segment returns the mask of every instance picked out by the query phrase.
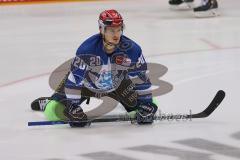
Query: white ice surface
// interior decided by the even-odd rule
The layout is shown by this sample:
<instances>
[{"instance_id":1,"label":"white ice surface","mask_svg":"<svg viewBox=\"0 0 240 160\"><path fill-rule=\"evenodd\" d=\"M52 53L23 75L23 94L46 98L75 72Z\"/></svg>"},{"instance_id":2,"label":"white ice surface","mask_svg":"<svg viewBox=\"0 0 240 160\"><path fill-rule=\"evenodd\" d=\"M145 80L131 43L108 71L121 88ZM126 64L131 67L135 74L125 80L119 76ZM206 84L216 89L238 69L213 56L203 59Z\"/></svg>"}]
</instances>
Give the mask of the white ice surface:
<instances>
[{"instance_id":1,"label":"white ice surface","mask_svg":"<svg viewBox=\"0 0 240 160\"><path fill-rule=\"evenodd\" d=\"M239 95L240 87L239 83L240 75L240 13L239 8L240 2L236 0L219 0L221 16L216 18L196 19L191 11L178 12L169 10L167 0L140 0L136 1L131 0L127 1L67 3L55 4L8 6L0 6L0 71L1 75L0 84L0 160L74 160L81 159L106 160L110 159L143 160L149 160L162 159L166 160L187 159L191 160L200 159L228 160L235 159L240 159ZM73 57L78 46L85 39L91 35L98 32L97 20L99 12L110 8L114 8L120 11L124 17L126 26L125 34L140 44L147 61L161 64L167 67L168 71L161 79L171 83L174 87L170 93L158 97L159 107L163 112L172 113L186 113L191 109L194 113L202 110L210 102L217 90L222 89L226 91L226 98L215 112L208 118L182 122L157 122L151 126L139 126L126 123L115 123L93 124L90 128L72 129L66 125L42 127L28 127L26 122L45 120L43 114L31 111L30 106L31 101L38 97L51 95L53 91L49 88L48 79L51 71L67 60ZM131 147L145 148L139 151L127 149ZM190 144L204 146L194 148ZM176 141L181 141L190 145L177 143ZM152 153L154 149L158 149L157 153Z\"/></svg>"}]
</instances>

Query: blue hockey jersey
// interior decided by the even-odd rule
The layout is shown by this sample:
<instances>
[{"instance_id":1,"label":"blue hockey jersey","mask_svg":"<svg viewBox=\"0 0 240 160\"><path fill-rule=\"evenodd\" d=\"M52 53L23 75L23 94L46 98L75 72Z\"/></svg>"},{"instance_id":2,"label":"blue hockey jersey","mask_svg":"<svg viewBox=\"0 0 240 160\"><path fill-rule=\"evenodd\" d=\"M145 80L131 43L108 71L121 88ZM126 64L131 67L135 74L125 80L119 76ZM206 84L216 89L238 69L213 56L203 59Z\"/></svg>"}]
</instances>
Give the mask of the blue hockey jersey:
<instances>
[{"instance_id":1,"label":"blue hockey jersey","mask_svg":"<svg viewBox=\"0 0 240 160\"><path fill-rule=\"evenodd\" d=\"M110 92L115 90L118 86L122 78L130 78L135 85L134 90L136 90L139 96L138 99L140 101L152 101L152 95L150 89L151 83L147 75L146 76L147 67L141 48L139 45L130 39L123 35L121 36L120 43L112 54L107 54L104 50L103 44L103 40L101 34L97 34L92 36L83 42L78 49L76 53L76 56L72 62L71 66L71 70L65 83L65 87L71 89L80 89L83 87L85 87L92 91L97 92ZM67 95L67 97L71 97L71 95Z\"/></svg>"}]
</instances>

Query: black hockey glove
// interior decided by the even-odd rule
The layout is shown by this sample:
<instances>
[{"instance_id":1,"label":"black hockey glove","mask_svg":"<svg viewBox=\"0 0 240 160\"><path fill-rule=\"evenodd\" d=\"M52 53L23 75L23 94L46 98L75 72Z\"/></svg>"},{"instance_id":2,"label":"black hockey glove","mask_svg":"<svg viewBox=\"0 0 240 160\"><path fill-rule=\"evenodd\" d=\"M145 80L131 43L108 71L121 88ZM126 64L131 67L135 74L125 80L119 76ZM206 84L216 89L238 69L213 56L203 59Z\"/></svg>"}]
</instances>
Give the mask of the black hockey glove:
<instances>
[{"instance_id":1,"label":"black hockey glove","mask_svg":"<svg viewBox=\"0 0 240 160\"><path fill-rule=\"evenodd\" d=\"M64 104L66 107L64 111L64 115L72 122L69 122L69 125L72 127L82 127L89 126L91 124L90 120L89 122L86 114L85 114L79 104L78 102L77 104L75 100L75 102L70 100L66 100L64 103Z\"/></svg>"},{"instance_id":2,"label":"black hockey glove","mask_svg":"<svg viewBox=\"0 0 240 160\"><path fill-rule=\"evenodd\" d=\"M143 124L152 124L154 120L154 116L158 108L154 103L150 102L143 102L145 103L140 103L137 107L136 119L138 124L142 125Z\"/></svg>"}]
</instances>

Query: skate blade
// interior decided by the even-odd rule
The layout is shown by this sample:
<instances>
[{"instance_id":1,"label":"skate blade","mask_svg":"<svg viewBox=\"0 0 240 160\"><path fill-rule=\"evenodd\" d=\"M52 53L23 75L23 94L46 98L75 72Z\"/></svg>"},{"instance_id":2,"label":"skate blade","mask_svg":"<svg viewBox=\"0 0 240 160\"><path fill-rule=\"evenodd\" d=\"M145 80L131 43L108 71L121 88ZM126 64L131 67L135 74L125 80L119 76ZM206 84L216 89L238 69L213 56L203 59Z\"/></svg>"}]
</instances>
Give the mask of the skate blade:
<instances>
[{"instance_id":1,"label":"skate blade","mask_svg":"<svg viewBox=\"0 0 240 160\"><path fill-rule=\"evenodd\" d=\"M193 2L185 2L179 5L170 5L170 9L173 10L190 10L194 8L195 7Z\"/></svg>"},{"instance_id":2,"label":"skate blade","mask_svg":"<svg viewBox=\"0 0 240 160\"><path fill-rule=\"evenodd\" d=\"M214 17L220 16L220 14L218 10L219 9L212 9L208 11L194 12L195 17L199 18L203 18Z\"/></svg>"}]
</instances>

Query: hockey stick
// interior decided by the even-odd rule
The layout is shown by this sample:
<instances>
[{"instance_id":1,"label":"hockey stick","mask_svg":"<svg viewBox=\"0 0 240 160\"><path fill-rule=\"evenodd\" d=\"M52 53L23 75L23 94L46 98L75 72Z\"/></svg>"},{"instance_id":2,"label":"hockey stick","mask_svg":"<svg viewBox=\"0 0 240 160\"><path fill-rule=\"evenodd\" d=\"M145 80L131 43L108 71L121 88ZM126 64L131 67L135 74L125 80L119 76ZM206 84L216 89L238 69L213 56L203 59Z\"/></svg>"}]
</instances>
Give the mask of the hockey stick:
<instances>
[{"instance_id":1,"label":"hockey stick","mask_svg":"<svg viewBox=\"0 0 240 160\"><path fill-rule=\"evenodd\" d=\"M225 97L225 93L223 90L219 90L211 102L206 109L199 113L187 115L186 116L185 118L204 118L209 116L219 105ZM136 119L134 119L127 115L117 115L113 116L104 116L100 118L92 119L94 120L88 120L92 123L109 122L113 122L130 121L136 121ZM28 126L32 126L47 125L65 124L67 124L71 122L72 121L39 121L37 122L28 122ZM154 120L162 120L162 117L160 116L156 116L155 115ZM178 117L178 115L172 115L172 117ZM165 120L164 118L163 120Z\"/></svg>"},{"instance_id":2,"label":"hockey stick","mask_svg":"<svg viewBox=\"0 0 240 160\"><path fill-rule=\"evenodd\" d=\"M192 118L203 118L207 117L218 107L225 97L225 92L223 90L219 90L216 94L215 96L209 105L205 110L201 112L196 114L190 115L188 115L188 117L189 119L191 115L191 119Z\"/></svg>"}]
</instances>

